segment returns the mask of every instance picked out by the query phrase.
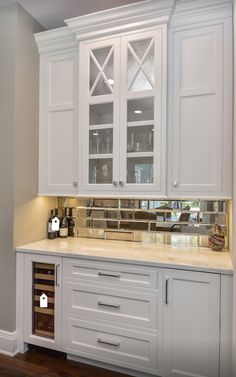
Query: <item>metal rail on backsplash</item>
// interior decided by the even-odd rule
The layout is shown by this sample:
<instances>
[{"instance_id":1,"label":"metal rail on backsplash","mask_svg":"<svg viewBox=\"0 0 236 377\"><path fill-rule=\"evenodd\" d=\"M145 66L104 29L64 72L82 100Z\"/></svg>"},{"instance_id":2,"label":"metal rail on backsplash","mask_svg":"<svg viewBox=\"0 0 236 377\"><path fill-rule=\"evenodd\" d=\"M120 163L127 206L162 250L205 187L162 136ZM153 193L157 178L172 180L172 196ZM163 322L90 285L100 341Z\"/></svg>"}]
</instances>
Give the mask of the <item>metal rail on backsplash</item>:
<instances>
[{"instance_id":1,"label":"metal rail on backsplash","mask_svg":"<svg viewBox=\"0 0 236 377\"><path fill-rule=\"evenodd\" d=\"M66 207L72 207L75 221L75 235L79 237L107 239L112 240L121 240L162 244L194 246L208 247L208 236L211 229L214 224L220 225L225 235L225 245L227 249L229 245L229 209L230 205L228 200L171 200L113 199L105 199L58 197L58 204L59 211Z\"/></svg>"}]
</instances>

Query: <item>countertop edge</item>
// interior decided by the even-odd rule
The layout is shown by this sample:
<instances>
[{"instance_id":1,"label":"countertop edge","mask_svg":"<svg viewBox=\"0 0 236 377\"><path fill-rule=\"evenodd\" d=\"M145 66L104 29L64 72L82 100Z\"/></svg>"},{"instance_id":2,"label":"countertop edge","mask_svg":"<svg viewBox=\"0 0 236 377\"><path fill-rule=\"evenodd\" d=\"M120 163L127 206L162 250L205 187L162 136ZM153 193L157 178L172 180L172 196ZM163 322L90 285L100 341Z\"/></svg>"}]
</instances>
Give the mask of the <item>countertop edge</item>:
<instances>
[{"instance_id":1,"label":"countertop edge","mask_svg":"<svg viewBox=\"0 0 236 377\"><path fill-rule=\"evenodd\" d=\"M160 268L166 268L184 270L203 272L213 273L217 273L223 275L233 275L233 268L231 269L214 267L195 265L186 264L182 263L177 264L172 262L153 261L120 258L109 256L105 256L89 255L77 252L76 254L74 253L59 251L50 251L48 250L24 248L24 247L17 247L15 252L24 253L39 254L43 254L53 256L57 255L63 257L83 259L90 260L98 260L116 263L121 263L137 265Z\"/></svg>"}]
</instances>

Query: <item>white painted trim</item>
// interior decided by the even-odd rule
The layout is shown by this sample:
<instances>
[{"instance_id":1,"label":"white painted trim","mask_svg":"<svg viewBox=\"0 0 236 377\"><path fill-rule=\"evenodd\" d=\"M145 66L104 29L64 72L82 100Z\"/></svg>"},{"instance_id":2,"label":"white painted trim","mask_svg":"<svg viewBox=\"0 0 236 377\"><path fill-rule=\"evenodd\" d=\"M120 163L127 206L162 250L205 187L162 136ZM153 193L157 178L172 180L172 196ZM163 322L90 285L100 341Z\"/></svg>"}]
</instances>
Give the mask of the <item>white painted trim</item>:
<instances>
[{"instance_id":1,"label":"white painted trim","mask_svg":"<svg viewBox=\"0 0 236 377\"><path fill-rule=\"evenodd\" d=\"M144 372L140 372L114 365L100 361L79 356L78 356L71 354L67 354L67 359L70 360L83 363L88 365L97 367L116 372L124 374L128 374L129 376L140 377L150 377L153 375L151 374L147 374Z\"/></svg>"},{"instance_id":2,"label":"white painted trim","mask_svg":"<svg viewBox=\"0 0 236 377\"><path fill-rule=\"evenodd\" d=\"M10 332L2 330L0 330L0 354L6 355L11 357L15 356L18 352L18 331Z\"/></svg>"},{"instance_id":3,"label":"white painted trim","mask_svg":"<svg viewBox=\"0 0 236 377\"><path fill-rule=\"evenodd\" d=\"M75 35L78 40L82 40L101 37L139 29L145 27L152 26L168 22L174 6L174 0L148 0L141 2L107 10L66 20L64 21Z\"/></svg>"},{"instance_id":4,"label":"white painted trim","mask_svg":"<svg viewBox=\"0 0 236 377\"><path fill-rule=\"evenodd\" d=\"M232 334L233 312L233 276L221 275L221 307L220 330L220 377L232 377Z\"/></svg>"},{"instance_id":5,"label":"white painted trim","mask_svg":"<svg viewBox=\"0 0 236 377\"><path fill-rule=\"evenodd\" d=\"M34 34L35 39L38 46L39 53L48 53L59 52L61 53L65 51L78 48L78 43L75 37L71 31L66 26L61 28L60 28L42 32Z\"/></svg>"},{"instance_id":6,"label":"white painted trim","mask_svg":"<svg viewBox=\"0 0 236 377\"><path fill-rule=\"evenodd\" d=\"M206 22L214 20L221 19L229 17L232 17L232 1L230 0L182 0L178 0L176 6L171 22L172 27L188 25L206 21Z\"/></svg>"}]
</instances>

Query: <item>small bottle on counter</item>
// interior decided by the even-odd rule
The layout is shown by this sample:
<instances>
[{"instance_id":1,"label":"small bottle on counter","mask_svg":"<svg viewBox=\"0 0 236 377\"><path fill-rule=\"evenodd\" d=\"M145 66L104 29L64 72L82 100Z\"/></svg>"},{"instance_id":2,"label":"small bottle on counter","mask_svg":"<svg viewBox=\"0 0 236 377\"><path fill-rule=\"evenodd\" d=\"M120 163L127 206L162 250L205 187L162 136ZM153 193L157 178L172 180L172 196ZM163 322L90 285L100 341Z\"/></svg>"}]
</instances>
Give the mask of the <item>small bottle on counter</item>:
<instances>
[{"instance_id":1,"label":"small bottle on counter","mask_svg":"<svg viewBox=\"0 0 236 377\"><path fill-rule=\"evenodd\" d=\"M54 216L54 212L53 209L51 209L50 214L50 216L47 223L47 231L48 239L55 239L56 237L56 230L55 232L52 228L52 224Z\"/></svg>"},{"instance_id":2,"label":"small bottle on counter","mask_svg":"<svg viewBox=\"0 0 236 377\"><path fill-rule=\"evenodd\" d=\"M67 208L67 214L68 230L68 236L70 237L74 237L75 224L73 216L73 209L71 208Z\"/></svg>"},{"instance_id":3,"label":"small bottle on counter","mask_svg":"<svg viewBox=\"0 0 236 377\"><path fill-rule=\"evenodd\" d=\"M55 216L53 218L53 224L54 222L53 226L54 226L58 229L55 232L55 238L58 238L59 236L60 219L58 213L58 208L55 208Z\"/></svg>"},{"instance_id":4,"label":"small bottle on counter","mask_svg":"<svg viewBox=\"0 0 236 377\"><path fill-rule=\"evenodd\" d=\"M59 236L60 238L64 238L68 237L68 223L66 215L66 210L63 210L62 218L61 219L60 223Z\"/></svg>"}]
</instances>

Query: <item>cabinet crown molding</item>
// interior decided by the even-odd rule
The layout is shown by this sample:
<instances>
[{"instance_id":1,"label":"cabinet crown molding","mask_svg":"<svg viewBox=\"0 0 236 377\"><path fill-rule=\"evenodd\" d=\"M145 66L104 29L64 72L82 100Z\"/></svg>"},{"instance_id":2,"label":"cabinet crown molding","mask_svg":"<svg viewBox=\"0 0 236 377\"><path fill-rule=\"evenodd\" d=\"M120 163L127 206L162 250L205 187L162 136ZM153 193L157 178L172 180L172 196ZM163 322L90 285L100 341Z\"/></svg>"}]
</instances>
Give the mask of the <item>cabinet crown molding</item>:
<instances>
[{"instance_id":1,"label":"cabinet crown molding","mask_svg":"<svg viewBox=\"0 0 236 377\"><path fill-rule=\"evenodd\" d=\"M66 20L65 21L69 28L76 36L77 40L84 40L95 37L111 36L113 34L121 32L131 31L140 28L157 25L161 23L166 23L169 21L170 15L174 6L174 0L148 0L142 2L111 9Z\"/></svg>"},{"instance_id":2,"label":"cabinet crown molding","mask_svg":"<svg viewBox=\"0 0 236 377\"><path fill-rule=\"evenodd\" d=\"M171 27L181 26L203 22L204 22L230 17L232 17L232 0L177 0L175 8L171 22Z\"/></svg>"},{"instance_id":3,"label":"cabinet crown molding","mask_svg":"<svg viewBox=\"0 0 236 377\"><path fill-rule=\"evenodd\" d=\"M36 42L38 47L39 53L44 53L63 52L66 50L74 49L78 47L78 43L75 37L68 28L67 26L64 27L55 29L34 34Z\"/></svg>"}]
</instances>

